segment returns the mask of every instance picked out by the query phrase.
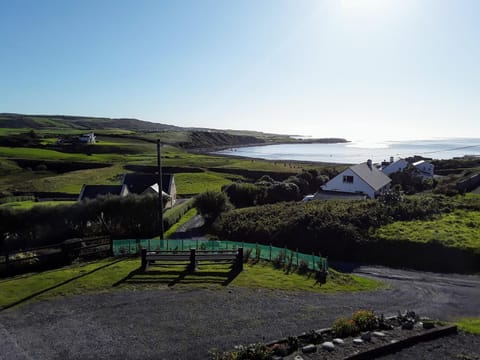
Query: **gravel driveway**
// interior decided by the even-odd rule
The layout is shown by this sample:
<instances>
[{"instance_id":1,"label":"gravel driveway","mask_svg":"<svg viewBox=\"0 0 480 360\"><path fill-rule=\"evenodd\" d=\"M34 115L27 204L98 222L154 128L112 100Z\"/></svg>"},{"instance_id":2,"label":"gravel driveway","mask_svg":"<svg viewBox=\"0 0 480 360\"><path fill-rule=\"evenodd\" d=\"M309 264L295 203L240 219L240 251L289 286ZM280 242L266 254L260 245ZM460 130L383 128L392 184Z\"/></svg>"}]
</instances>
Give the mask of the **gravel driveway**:
<instances>
[{"instance_id":1,"label":"gravel driveway","mask_svg":"<svg viewBox=\"0 0 480 360\"><path fill-rule=\"evenodd\" d=\"M447 320L462 316L480 317L480 276L446 275L389 269L380 267L360 267L355 272L384 280L391 285L391 289L372 292L337 294L294 293L261 289L255 290L232 287L214 290L202 289L185 290L169 289L145 291L119 291L47 300L0 312L0 359L208 359L208 350L214 347L228 350L236 344L271 340L313 329L329 327L334 319L343 315L347 316L361 308L373 309L386 314L394 314L399 310L413 310L422 315ZM472 337L472 342L480 347L480 337Z\"/></svg>"}]
</instances>

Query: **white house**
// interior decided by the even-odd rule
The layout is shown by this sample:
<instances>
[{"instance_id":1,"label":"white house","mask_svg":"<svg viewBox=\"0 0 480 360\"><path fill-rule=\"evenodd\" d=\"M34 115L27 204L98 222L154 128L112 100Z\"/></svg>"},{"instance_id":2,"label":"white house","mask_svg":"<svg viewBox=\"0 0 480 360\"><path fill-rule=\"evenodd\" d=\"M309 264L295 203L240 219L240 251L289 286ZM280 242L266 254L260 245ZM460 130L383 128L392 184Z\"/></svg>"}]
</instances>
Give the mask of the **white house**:
<instances>
[{"instance_id":1,"label":"white house","mask_svg":"<svg viewBox=\"0 0 480 360\"><path fill-rule=\"evenodd\" d=\"M412 164L412 165L416 170L420 176L424 179L430 178L434 177L434 165L426 161L422 160L421 160Z\"/></svg>"},{"instance_id":2,"label":"white house","mask_svg":"<svg viewBox=\"0 0 480 360\"><path fill-rule=\"evenodd\" d=\"M85 143L92 144L96 143L96 138L93 132L91 133L84 134L78 138L80 142Z\"/></svg>"},{"instance_id":3,"label":"white house","mask_svg":"<svg viewBox=\"0 0 480 360\"><path fill-rule=\"evenodd\" d=\"M372 199L381 194L389 190L391 179L386 175L374 167L371 160L368 160L367 162L352 166L333 178L320 188L324 191L358 194L363 194Z\"/></svg>"},{"instance_id":4,"label":"white house","mask_svg":"<svg viewBox=\"0 0 480 360\"><path fill-rule=\"evenodd\" d=\"M394 162L392 157L390 162L389 164L382 168L382 172L387 175L389 175L396 172L402 171L408 167L409 163L404 159L399 159L395 161Z\"/></svg>"}]
</instances>

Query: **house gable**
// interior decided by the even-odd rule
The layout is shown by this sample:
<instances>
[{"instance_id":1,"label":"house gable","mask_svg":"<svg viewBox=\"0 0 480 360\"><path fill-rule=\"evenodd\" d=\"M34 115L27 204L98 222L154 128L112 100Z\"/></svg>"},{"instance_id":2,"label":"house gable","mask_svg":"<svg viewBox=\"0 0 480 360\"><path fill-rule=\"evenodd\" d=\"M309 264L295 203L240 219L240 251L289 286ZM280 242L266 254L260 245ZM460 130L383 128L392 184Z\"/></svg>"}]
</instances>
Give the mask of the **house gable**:
<instances>
[{"instance_id":1,"label":"house gable","mask_svg":"<svg viewBox=\"0 0 480 360\"><path fill-rule=\"evenodd\" d=\"M366 163L362 163L351 167L347 169L332 179L322 186L322 190L327 191L334 191L352 193L366 194L371 198L375 198L376 194L380 193L386 189L387 189L391 181L386 175Z\"/></svg>"}]
</instances>

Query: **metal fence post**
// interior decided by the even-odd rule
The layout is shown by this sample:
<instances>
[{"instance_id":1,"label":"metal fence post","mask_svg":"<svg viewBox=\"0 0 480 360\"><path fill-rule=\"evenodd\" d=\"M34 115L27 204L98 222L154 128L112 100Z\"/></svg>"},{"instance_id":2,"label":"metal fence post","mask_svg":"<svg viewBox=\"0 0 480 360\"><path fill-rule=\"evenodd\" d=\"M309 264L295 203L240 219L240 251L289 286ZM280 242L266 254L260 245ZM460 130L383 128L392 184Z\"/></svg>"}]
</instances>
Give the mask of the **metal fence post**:
<instances>
[{"instance_id":1,"label":"metal fence post","mask_svg":"<svg viewBox=\"0 0 480 360\"><path fill-rule=\"evenodd\" d=\"M238 248L237 252L236 267L238 271L243 271L243 247L239 247L241 248Z\"/></svg>"},{"instance_id":2,"label":"metal fence post","mask_svg":"<svg viewBox=\"0 0 480 360\"><path fill-rule=\"evenodd\" d=\"M296 250L296 265L298 268L299 262L299 258L298 247Z\"/></svg>"},{"instance_id":3,"label":"metal fence post","mask_svg":"<svg viewBox=\"0 0 480 360\"><path fill-rule=\"evenodd\" d=\"M269 259L271 262L272 258L272 245L270 242L269 253Z\"/></svg>"},{"instance_id":4,"label":"metal fence post","mask_svg":"<svg viewBox=\"0 0 480 360\"><path fill-rule=\"evenodd\" d=\"M141 252L141 268L144 272L146 269L148 264L146 259L147 251L146 249L142 249Z\"/></svg>"},{"instance_id":5,"label":"metal fence post","mask_svg":"<svg viewBox=\"0 0 480 360\"><path fill-rule=\"evenodd\" d=\"M195 260L196 249L192 248L191 250L190 248L190 258L189 271L195 271L196 267L196 258Z\"/></svg>"}]
</instances>

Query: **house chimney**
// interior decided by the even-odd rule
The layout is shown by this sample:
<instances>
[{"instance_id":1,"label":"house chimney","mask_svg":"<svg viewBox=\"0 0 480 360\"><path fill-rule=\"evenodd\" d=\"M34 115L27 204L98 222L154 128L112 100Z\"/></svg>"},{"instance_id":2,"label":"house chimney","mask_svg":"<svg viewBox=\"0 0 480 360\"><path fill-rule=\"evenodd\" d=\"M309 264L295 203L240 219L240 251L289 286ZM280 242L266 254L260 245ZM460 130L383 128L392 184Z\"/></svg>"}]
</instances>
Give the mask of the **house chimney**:
<instances>
[{"instance_id":1,"label":"house chimney","mask_svg":"<svg viewBox=\"0 0 480 360\"><path fill-rule=\"evenodd\" d=\"M394 158L392 155L390 158L390 163L393 163L394 162Z\"/></svg>"},{"instance_id":2,"label":"house chimney","mask_svg":"<svg viewBox=\"0 0 480 360\"><path fill-rule=\"evenodd\" d=\"M372 169L372 161L373 160L369 159L367 160L367 164L370 169L371 171Z\"/></svg>"}]
</instances>

